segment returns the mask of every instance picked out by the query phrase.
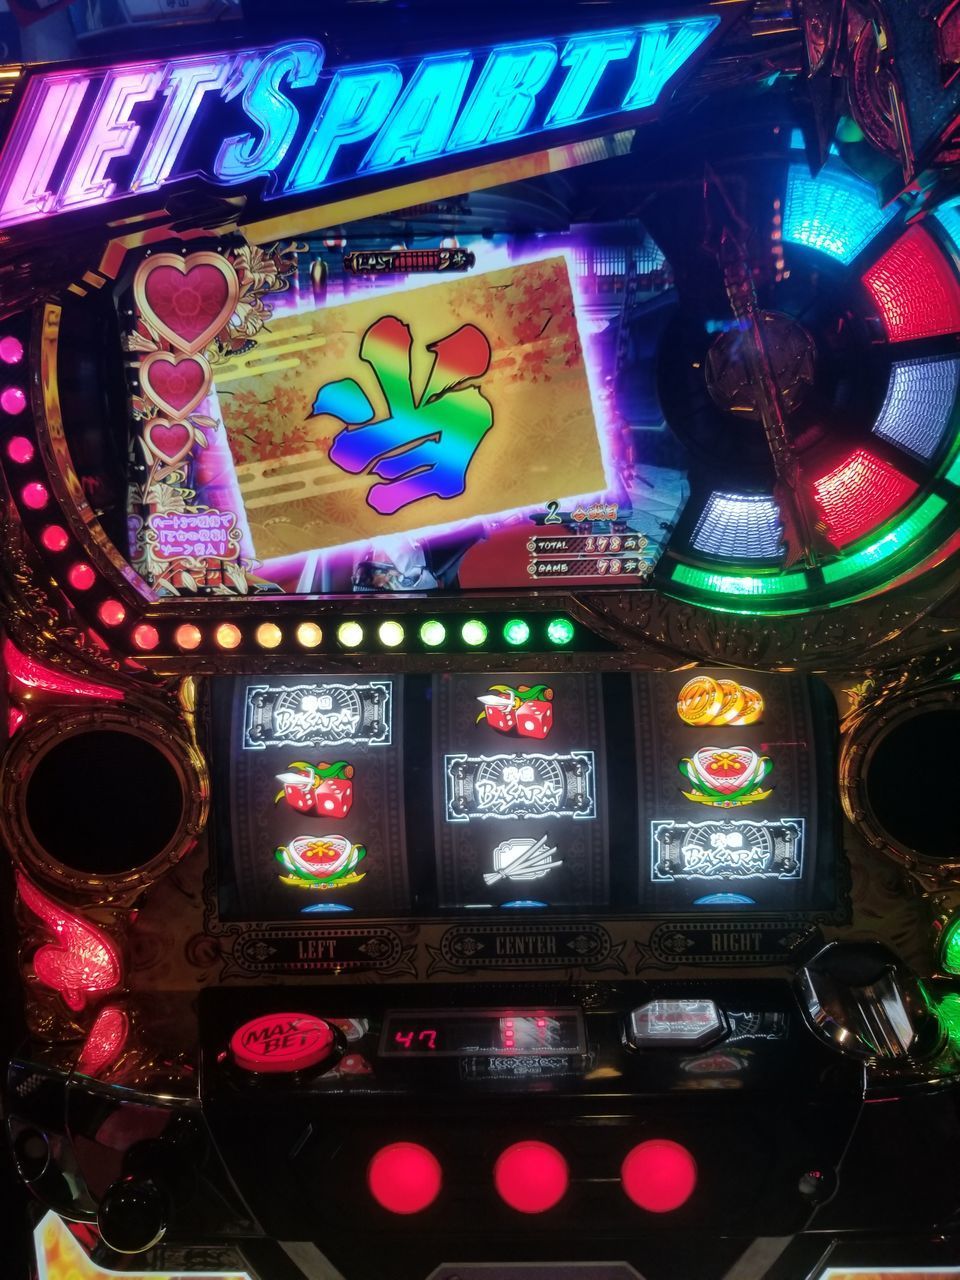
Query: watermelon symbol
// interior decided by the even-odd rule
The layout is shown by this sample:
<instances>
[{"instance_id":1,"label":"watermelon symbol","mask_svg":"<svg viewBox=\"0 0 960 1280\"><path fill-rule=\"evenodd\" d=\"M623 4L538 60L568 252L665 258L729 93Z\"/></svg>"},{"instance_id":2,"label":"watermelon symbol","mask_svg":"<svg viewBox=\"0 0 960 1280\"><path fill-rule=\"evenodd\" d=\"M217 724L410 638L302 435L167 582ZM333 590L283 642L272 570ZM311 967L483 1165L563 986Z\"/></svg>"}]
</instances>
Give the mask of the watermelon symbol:
<instances>
[{"instance_id":1,"label":"watermelon symbol","mask_svg":"<svg viewBox=\"0 0 960 1280\"><path fill-rule=\"evenodd\" d=\"M767 798L772 790L762 790L761 785L772 769L772 761L744 746L727 747L705 747L695 752L693 756L682 760L678 768L694 790L681 792L689 800L718 807L733 807L755 802Z\"/></svg>"}]
</instances>

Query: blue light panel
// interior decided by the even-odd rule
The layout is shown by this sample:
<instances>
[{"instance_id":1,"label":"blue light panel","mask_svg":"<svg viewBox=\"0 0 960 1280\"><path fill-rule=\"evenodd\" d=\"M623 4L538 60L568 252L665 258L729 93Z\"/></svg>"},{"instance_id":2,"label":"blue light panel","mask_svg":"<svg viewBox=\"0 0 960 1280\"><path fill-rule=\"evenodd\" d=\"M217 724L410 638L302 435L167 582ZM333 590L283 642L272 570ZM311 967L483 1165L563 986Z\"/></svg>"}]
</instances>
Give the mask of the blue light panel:
<instances>
[{"instance_id":1,"label":"blue light panel","mask_svg":"<svg viewBox=\"0 0 960 1280\"><path fill-rule=\"evenodd\" d=\"M783 223L783 240L826 253L845 265L849 264L897 212L896 205L880 209L874 189L850 174L831 169L823 171L814 179L804 165L791 165L789 169Z\"/></svg>"},{"instance_id":2,"label":"blue light panel","mask_svg":"<svg viewBox=\"0 0 960 1280\"><path fill-rule=\"evenodd\" d=\"M895 444L905 452L923 460L931 459L939 446L949 422L960 386L960 357L930 357L903 361L893 365L885 399L873 431L878 436Z\"/></svg>"},{"instance_id":3,"label":"blue light panel","mask_svg":"<svg viewBox=\"0 0 960 1280\"><path fill-rule=\"evenodd\" d=\"M941 206L936 213L935 217L953 242L955 247L960 251L960 201L953 201L948 204Z\"/></svg>"},{"instance_id":4,"label":"blue light panel","mask_svg":"<svg viewBox=\"0 0 960 1280\"><path fill-rule=\"evenodd\" d=\"M778 507L772 498L761 495L741 495L714 491L710 496L695 528L691 541L694 548L706 555L736 560L775 560L781 556L782 529Z\"/></svg>"}]
</instances>

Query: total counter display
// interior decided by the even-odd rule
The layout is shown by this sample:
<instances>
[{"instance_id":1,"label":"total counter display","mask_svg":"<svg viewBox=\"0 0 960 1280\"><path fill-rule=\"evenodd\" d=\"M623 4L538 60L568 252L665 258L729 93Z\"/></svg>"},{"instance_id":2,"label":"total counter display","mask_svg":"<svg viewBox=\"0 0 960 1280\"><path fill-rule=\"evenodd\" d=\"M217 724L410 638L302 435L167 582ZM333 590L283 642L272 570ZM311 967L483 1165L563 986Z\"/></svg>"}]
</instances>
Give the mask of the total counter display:
<instances>
[{"instance_id":1,"label":"total counter display","mask_svg":"<svg viewBox=\"0 0 960 1280\"><path fill-rule=\"evenodd\" d=\"M0 795L9 884L2 902L24 1034L8 1036L4 1112L37 1280L151 1276L171 1280L812 1280L960 1275L960 1200L952 1178L960 1034L960 854L949 782L957 738L960 246L953 122L960 114L952 6L729 2L665 11L642 5L447 16L394 4L324 14L249 11L229 31L183 27L177 42L11 71L0 145L0 437L6 738Z\"/></svg>"}]
</instances>

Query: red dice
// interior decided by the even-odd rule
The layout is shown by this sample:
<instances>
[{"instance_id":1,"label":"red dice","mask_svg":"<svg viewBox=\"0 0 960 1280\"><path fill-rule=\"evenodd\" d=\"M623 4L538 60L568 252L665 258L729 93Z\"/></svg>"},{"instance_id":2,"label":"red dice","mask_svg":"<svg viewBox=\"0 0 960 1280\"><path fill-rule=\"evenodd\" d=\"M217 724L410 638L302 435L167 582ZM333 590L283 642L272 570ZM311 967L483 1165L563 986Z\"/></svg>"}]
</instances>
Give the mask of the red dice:
<instances>
[{"instance_id":1,"label":"red dice","mask_svg":"<svg viewBox=\"0 0 960 1280\"><path fill-rule=\"evenodd\" d=\"M512 708L487 704L485 708L485 717L489 725L500 732L510 732L515 726L515 720Z\"/></svg>"},{"instance_id":2,"label":"red dice","mask_svg":"<svg viewBox=\"0 0 960 1280\"><path fill-rule=\"evenodd\" d=\"M517 733L521 736L539 739L544 739L549 733L553 723L553 709L551 703L545 700L532 699L522 703L515 713Z\"/></svg>"},{"instance_id":3,"label":"red dice","mask_svg":"<svg viewBox=\"0 0 960 1280\"><path fill-rule=\"evenodd\" d=\"M284 787L285 799L289 805L299 812L310 812L314 807L314 795L313 788L309 780L305 780L303 784L286 783Z\"/></svg>"},{"instance_id":4,"label":"red dice","mask_svg":"<svg viewBox=\"0 0 960 1280\"><path fill-rule=\"evenodd\" d=\"M353 794L352 782L348 778L332 777L318 781L313 795L317 813L325 817L342 818L348 814L352 806Z\"/></svg>"}]
</instances>

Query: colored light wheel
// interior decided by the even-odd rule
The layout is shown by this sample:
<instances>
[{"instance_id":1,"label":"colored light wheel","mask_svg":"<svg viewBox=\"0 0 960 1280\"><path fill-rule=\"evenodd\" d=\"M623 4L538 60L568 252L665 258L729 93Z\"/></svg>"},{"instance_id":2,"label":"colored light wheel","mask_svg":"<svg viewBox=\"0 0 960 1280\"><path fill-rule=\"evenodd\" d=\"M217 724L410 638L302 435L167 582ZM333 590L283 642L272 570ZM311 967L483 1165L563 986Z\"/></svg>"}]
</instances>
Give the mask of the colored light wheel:
<instances>
[{"instance_id":1,"label":"colored light wheel","mask_svg":"<svg viewBox=\"0 0 960 1280\"><path fill-rule=\"evenodd\" d=\"M816 178L810 172L798 136L777 129L779 160L720 159L711 180L686 194L666 193L644 221L664 251L675 281L675 310L636 316L630 323L635 348L658 351L649 371L668 428L685 449L691 493L657 572L657 584L669 595L725 611L797 613L877 593L941 556L956 536L960 506L960 359L955 351L960 325L960 210L950 205L921 221L907 222L909 209L898 201L882 206L874 189L834 152Z\"/></svg>"}]
</instances>

